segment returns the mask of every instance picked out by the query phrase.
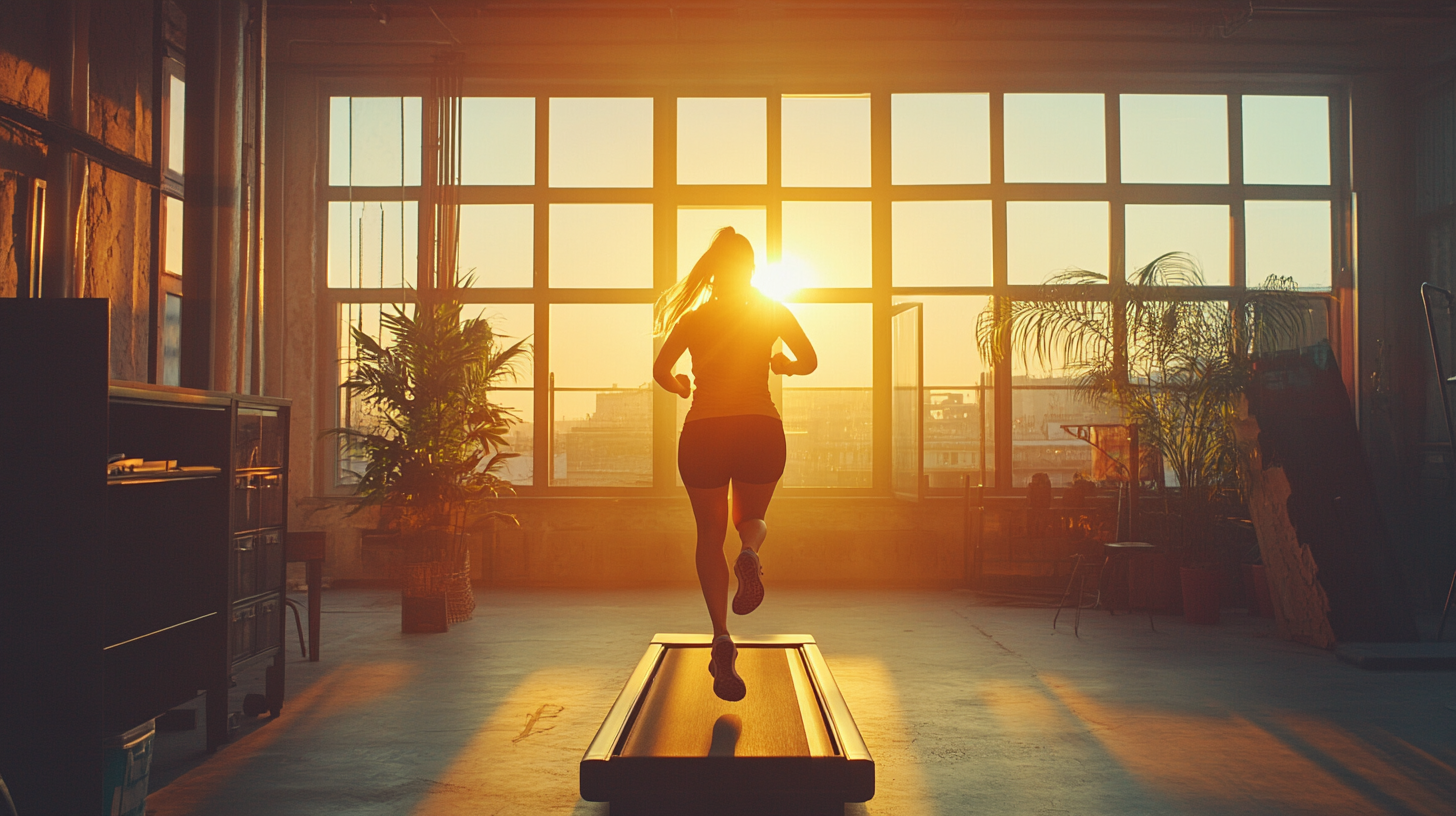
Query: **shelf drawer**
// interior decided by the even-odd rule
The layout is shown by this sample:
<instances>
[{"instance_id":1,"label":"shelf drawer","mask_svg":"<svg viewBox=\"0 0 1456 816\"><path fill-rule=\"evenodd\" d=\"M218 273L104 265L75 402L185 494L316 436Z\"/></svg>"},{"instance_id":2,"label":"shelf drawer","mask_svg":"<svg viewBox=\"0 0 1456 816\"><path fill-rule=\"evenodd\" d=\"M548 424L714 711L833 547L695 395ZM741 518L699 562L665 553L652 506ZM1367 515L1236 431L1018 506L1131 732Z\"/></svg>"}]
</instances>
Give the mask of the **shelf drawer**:
<instances>
[{"instance_id":1,"label":"shelf drawer","mask_svg":"<svg viewBox=\"0 0 1456 816\"><path fill-rule=\"evenodd\" d=\"M284 564L283 535L281 531L275 530L257 535L258 561L258 574L257 591L262 592L281 589L283 585L284 573Z\"/></svg>"},{"instance_id":2,"label":"shelf drawer","mask_svg":"<svg viewBox=\"0 0 1456 816\"><path fill-rule=\"evenodd\" d=\"M281 639L281 622L282 602L278 597L261 601L256 606L256 651L260 652L278 646Z\"/></svg>"},{"instance_id":3,"label":"shelf drawer","mask_svg":"<svg viewBox=\"0 0 1456 816\"><path fill-rule=\"evenodd\" d=\"M235 606L232 611L230 631L231 659L234 663L278 646L281 641L283 602L281 597L275 595Z\"/></svg>"},{"instance_id":4,"label":"shelf drawer","mask_svg":"<svg viewBox=\"0 0 1456 816\"><path fill-rule=\"evenodd\" d=\"M246 535L233 538L232 557L233 564L232 585L234 598L241 598L253 595L260 591L259 582L259 536Z\"/></svg>"},{"instance_id":5,"label":"shelf drawer","mask_svg":"<svg viewBox=\"0 0 1456 816\"><path fill-rule=\"evenodd\" d=\"M260 527L282 526L283 522L285 497L283 487L284 481L281 472L254 474L260 506Z\"/></svg>"},{"instance_id":6,"label":"shelf drawer","mask_svg":"<svg viewBox=\"0 0 1456 816\"><path fill-rule=\"evenodd\" d=\"M261 526L261 503L259 495L259 485L255 474L238 474L233 477L232 502L232 527L234 531L253 530Z\"/></svg>"},{"instance_id":7,"label":"shelf drawer","mask_svg":"<svg viewBox=\"0 0 1456 816\"><path fill-rule=\"evenodd\" d=\"M238 411L236 436L234 442L234 467L239 469L277 467L283 463L284 425L281 413L277 408L240 407Z\"/></svg>"},{"instance_id":8,"label":"shelf drawer","mask_svg":"<svg viewBox=\"0 0 1456 816\"><path fill-rule=\"evenodd\" d=\"M232 659L234 661L250 656L257 651L257 604L250 604L233 608L229 635Z\"/></svg>"}]
</instances>

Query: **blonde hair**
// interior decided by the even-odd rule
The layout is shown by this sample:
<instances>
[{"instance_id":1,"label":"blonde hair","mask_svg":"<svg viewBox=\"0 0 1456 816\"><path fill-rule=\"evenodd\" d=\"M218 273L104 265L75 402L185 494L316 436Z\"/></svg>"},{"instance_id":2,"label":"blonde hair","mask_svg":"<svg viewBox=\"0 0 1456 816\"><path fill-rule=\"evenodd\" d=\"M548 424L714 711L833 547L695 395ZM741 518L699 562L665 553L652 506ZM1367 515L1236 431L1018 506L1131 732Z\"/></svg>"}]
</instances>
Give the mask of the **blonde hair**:
<instances>
[{"instance_id":1,"label":"blonde hair","mask_svg":"<svg viewBox=\"0 0 1456 816\"><path fill-rule=\"evenodd\" d=\"M671 331L681 317L711 298L714 281L719 273L732 268L736 263L752 265L753 251L750 242L730 226L717 231L709 247L698 260L688 275L663 292L655 302L653 330L656 336L664 335Z\"/></svg>"}]
</instances>

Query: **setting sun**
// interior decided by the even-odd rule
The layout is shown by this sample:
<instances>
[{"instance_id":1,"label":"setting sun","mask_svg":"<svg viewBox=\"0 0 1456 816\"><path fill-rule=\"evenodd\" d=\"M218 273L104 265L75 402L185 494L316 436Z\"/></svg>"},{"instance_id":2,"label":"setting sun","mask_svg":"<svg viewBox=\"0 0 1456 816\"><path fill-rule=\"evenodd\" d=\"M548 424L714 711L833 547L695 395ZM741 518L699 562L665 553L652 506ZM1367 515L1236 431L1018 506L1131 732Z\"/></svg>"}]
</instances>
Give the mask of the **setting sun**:
<instances>
[{"instance_id":1,"label":"setting sun","mask_svg":"<svg viewBox=\"0 0 1456 816\"><path fill-rule=\"evenodd\" d=\"M813 278L813 271L809 265L794 256L785 255L779 261L762 265L755 271L752 281L753 286L766 295L776 300L783 301L811 283Z\"/></svg>"}]
</instances>

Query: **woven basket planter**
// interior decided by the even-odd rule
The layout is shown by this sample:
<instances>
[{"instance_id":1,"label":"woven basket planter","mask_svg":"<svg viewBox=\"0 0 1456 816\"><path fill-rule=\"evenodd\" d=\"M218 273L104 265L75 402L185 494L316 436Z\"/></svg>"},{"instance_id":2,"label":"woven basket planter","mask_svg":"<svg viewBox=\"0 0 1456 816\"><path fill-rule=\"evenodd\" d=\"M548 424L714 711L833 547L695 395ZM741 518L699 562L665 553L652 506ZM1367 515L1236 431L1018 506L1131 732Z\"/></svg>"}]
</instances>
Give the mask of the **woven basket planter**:
<instances>
[{"instance_id":1,"label":"woven basket planter","mask_svg":"<svg viewBox=\"0 0 1456 816\"><path fill-rule=\"evenodd\" d=\"M442 584L447 602L447 617L451 625L471 619L476 605L471 585L471 569L469 552L467 550L463 555L462 561L458 569L452 570L444 575Z\"/></svg>"}]
</instances>

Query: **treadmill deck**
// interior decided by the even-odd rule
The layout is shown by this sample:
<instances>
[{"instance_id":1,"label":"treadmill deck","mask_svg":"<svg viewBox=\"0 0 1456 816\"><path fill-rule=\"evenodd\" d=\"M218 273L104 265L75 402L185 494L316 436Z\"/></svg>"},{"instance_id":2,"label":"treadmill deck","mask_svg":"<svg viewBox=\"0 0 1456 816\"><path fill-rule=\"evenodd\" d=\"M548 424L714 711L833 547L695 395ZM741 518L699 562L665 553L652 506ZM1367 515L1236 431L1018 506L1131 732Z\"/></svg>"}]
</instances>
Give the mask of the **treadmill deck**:
<instances>
[{"instance_id":1,"label":"treadmill deck","mask_svg":"<svg viewBox=\"0 0 1456 816\"><path fill-rule=\"evenodd\" d=\"M842 812L844 802L868 801L874 793L874 763L812 636L786 635L734 640L739 649L737 668L749 691L744 700L730 703L715 696L708 668L711 637L704 635L656 634L580 763L580 783L583 800L612 802L614 815L668 813L688 808L697 813L813 814Z\"/></svg>"}]
</instances>

